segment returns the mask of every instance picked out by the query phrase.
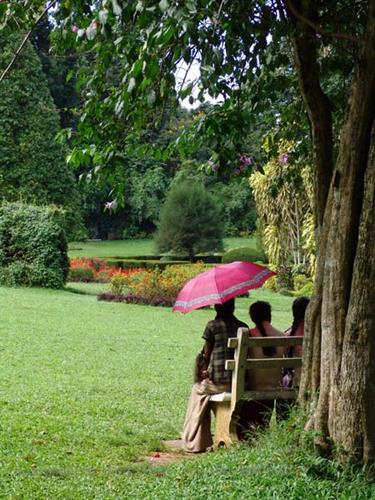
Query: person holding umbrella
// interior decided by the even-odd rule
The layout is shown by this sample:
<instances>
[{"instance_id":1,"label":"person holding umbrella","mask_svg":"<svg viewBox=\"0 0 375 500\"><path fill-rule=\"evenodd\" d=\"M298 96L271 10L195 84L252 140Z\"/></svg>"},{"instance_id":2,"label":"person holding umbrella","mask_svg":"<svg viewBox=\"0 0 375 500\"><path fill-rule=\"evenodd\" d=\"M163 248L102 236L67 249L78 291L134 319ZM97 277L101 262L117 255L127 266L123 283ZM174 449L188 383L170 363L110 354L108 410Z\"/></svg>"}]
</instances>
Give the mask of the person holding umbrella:
<instances>
[{"instance_id":1,"label":"person holding umbrella","mask_svg":"<svg viewBox=\"0 0 375 500\"><path fill-rule=\"evenodd\" d=\"M203 334L204 343L204 356L208 369L203 372L203 380L194 384L192 390L189 401L182 436L184 450L193 453L203 452L213 444L210 428L211 418L209 404L210 395L230 391L231 375L230 371L225 370L225 360L233 358L233 350L227 347L229 337L237 337L237 330L242 327L249 328L246 324L238 320L234 315L235 304L233 297L222 304L215 304L216 316L214 320L208 322Z\"/></svg>"},{"instance_id":2,"label":"person holding umbrella","mask_svg":"<svg viewBox=\"0 0 375 500\"><path fill-rule=\"evenodd\" d=\"M209 396L213 394L230 391L231 372L225 370L225 363L227 359L233 359L234 351L228 348L228 338L237 336L238 328L247 328L246 324L238 320L234 315L234 297L245 293L249 290L260 287L266 280L275 275L273 271L252 262L237 261L216 266L194 277L185 284L178 294L173 310L185 313L210 305L215 305L216 318L208 323L203 334L205 342L203 351L207 369L203 373L201 379L193 385L186 416L182 435L183 447L188 452L203 452L213 444L210 428Z\"/></svg>"}]
</instances>

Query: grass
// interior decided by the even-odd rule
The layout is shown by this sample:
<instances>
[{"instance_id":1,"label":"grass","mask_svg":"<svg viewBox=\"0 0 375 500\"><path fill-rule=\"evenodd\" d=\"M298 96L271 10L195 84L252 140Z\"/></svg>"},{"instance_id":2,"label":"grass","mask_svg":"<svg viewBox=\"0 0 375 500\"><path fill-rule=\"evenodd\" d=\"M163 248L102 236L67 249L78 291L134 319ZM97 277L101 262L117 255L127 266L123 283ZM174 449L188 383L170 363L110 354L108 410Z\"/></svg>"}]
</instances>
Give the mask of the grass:
<instances>
[{"instance_id":1,"label":"grass","mask_svg":"<svg viewBox=\"0 0 375 500\"><path fill-rule=\"evenodd\" d=\"M70 244L69 257L116 257L123 258L138 255L152 255L156 253L152 239L140 239L138 240L127 240L105 241L94 241L82 243L80 242ZM224 243L225 249L247 246L255 246L255 241L253 237L240 238L234 238L225 238Z\"/></svg>"},{"instance_id":2,"label":"grass","mask_svg":"<svg viewBox=\"0 0 375 500\"><path fill-rule=\"evenodd\" d=\"M178 438L180 432L191 386L193 358L202 344L201 334L207 320L213 317L212 310L202 310L183 315L164 308L98 302L93 294L101 284L72 284L64 291L0 288L1 315L0 334L1 365L0 420L0 499L89 499L148 498L152 499L193 498L362 498L374 497L375 491L361 476L350 476L326 462L319 462L309 451L296 451L296 433L293 429L272 429L255 447L241 446L165 467L151 467L141 460L145 454L162 449L162 440ZM251 300L271 300L274 312L274 324L284 330L291 322L290 306L293 299L257 289L252 293ZM238 299L236 313L240 320L248 321L249 299Z\"/></svg>"}]
</instances>

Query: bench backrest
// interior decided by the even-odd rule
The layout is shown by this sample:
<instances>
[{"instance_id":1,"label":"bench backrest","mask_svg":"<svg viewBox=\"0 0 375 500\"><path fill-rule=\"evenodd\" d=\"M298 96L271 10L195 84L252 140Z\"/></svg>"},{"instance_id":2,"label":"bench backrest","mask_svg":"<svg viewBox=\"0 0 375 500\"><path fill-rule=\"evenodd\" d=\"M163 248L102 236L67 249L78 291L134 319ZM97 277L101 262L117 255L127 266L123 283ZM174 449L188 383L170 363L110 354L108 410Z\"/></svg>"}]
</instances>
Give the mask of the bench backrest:
<instances>
[{"instance_id":1,"label":"bench backrest","mask_svg":"<svg viewBox=\"0 0 375 500\"><path fill-rule=\"evenodd\" d=\"M248 357L249 348L254 347L267 347L272 346L276 347L280 346L286 348L303 344L303 337L299 336L267 337L249 337L249 329L239 327L237 337L228 339L228 347L234 348L234 360L226 360L226 369L232 371L231 406L234 408L237 402L241 400L245 392L246 370L252 370L278 368L280 369L280 378L281 380L281 372L282 368L300 368L303 360L299 357L287 357L277 358L273 357L267 358L254 358ZM287 390L280 388L280 380L275 384L275 390L280 390L280 394Z\"/></svg>"}]
</instances>

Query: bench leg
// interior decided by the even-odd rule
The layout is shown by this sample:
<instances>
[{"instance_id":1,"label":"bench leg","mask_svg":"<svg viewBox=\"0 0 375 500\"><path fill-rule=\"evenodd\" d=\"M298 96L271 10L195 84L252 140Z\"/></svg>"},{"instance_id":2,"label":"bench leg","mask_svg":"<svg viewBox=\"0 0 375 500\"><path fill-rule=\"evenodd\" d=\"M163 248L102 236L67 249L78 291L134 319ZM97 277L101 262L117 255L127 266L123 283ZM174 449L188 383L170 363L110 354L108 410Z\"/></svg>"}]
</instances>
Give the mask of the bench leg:
<instances>
[{"instance_id":1,"label":"bench leg","mask_svg":"<svg viewBox=\"0 0 375 500\"><path fill-rule=\"evenodd\" d=\"M216 425L215 429L214 442L214 446L215 448L224 446L228 447L234 443L239 441L237 430L237 419L235 413L232 411L230 402L214 402L210 404L215 415Z\"/></svg>"}]
</instances>

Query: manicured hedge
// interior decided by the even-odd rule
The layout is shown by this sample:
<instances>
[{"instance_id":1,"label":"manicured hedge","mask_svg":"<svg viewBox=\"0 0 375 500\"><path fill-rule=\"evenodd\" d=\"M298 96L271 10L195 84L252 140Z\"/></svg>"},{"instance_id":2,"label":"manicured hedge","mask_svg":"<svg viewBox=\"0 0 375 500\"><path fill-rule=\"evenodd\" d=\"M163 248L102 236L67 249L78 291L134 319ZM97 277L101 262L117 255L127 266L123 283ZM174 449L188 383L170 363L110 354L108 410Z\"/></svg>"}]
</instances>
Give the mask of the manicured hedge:
<instances>
[{"instance_id":1,"label":"manicured hedge","mask_svg":"<svg viewBox=\"0 0 375 500\"><path fill-rule=\"evenodd\" d=\"M167 255L168 256L158 255L145 255L141 256L130 256L125 258L116 256L112 257L105 257L106 264L124 268L145 267L152 269L157 266L163 268L167 265L180 264L190 264L191 262L187 256ZM200 261L204 263L221 263L222 259L222 254L214 255L210 254L206 255L198 255L193 258L193 263Z\"/></svg>"},{"instance_id":2,"label":"manicured hedge","mask_svg":"<svg viewBox=\"0 0 375 500\"><path fill-rule=\"evenodd\" d=\"M182 260L174 261L165 261L165 262L158 260L143 260L119 259L115 260L109 259L105 259L107 266L114 266L122 269L126 269L143 268L151 270L157 267L162 270L166 268L167 266L172 265L190 264L190 261L180 261Z\"/></svg>"},{"instance_id":3,"label":"manicured hedge","mask_svg":"<svg viewBox=\"0 0 375 500\"><path fill-rule=\"evenodd\" d=\"M242 247L240 248L232 249L228 251L223 255L222 260L223 263L230 263L236 261L261 262L266 263L267 261L265 254L260 250L249 247Z\"/></svg>"},{"instance_id":4,"label":"manicured hedge","mask_svg":"<svg viewBox=\"0 0 375 500\"><path fill-rule=\"evenodd\" d=\"M56 221L56 210L20 203L6 203L0 206L0 283L10 286L38 286L52 288L61 288L65 284L69 268L69 261L67 253L67 243L64 231Z\"/></svg>"}]
</instances>

